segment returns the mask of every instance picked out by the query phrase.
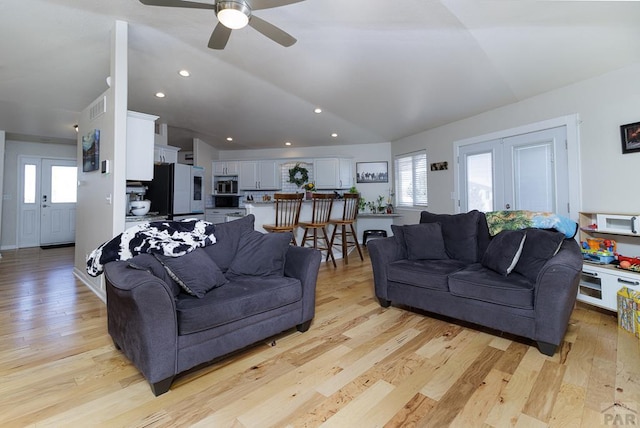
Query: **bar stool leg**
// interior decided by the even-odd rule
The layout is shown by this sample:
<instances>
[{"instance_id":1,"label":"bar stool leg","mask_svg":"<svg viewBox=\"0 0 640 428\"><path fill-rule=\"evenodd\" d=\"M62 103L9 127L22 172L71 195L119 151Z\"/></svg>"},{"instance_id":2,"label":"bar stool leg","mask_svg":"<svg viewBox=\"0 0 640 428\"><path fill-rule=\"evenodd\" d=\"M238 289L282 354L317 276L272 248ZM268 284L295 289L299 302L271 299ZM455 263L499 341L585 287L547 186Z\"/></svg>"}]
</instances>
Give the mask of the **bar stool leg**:
<instances>
[{"instance_id":1,"label":"bar stool leg","mask_svg":"<svg viewBox=\"0 0 640 428\"><path fill-rule=\"evenodd\" d=\"M350 226L352 237L354 240L354 242L360 257L362 261L364 260L360 245L359 245L355 229L353 223L351 223Z\"/></svg>"},{"instance_id":2,"label":"bar stool leg","mask_svg":"<svg viewBox=\"0 0 640 428\"><path fill-rule=\"evenodd\" d=\"M323 225L322 230L325 242L327 246L328 255L329 255L332 261L334 268L336 267L336 264L334 256L332 251L332 247L329 244L329 238L325 228Z\"/></svg>"}]
</instances>

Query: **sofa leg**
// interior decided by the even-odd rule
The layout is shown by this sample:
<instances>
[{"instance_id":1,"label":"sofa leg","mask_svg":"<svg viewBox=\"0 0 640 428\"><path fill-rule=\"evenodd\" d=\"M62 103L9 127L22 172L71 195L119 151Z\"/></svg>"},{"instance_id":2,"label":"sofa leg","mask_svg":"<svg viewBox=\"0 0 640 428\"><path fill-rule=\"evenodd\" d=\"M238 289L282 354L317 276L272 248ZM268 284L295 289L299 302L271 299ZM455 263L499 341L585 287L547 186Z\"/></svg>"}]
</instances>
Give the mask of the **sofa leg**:
<instances>
[{"instance_id":1,"label":"sofa leg","mask_svg":"<svg viewBox=\"0 0 640 428\"><path fill-rule=\"evenodd\" d=\"M305 332L309 330L312 320L309 320L297 325L296 327L299 332Z\"/></svg>"},{"instance_id":2,"label":"sofa leg","mask_svg":"<svg viewBox=\"0 0 640 428\"><path fill-rule=\"evenodd\" d=\"M390 306L391 305L391 301L386 299L380 298L378 298L379 303L381 307L386 308Z\"/></svg>"},{"instance_id":3,"label":"sofa leg","mask_svg":"<svg viewBox=\"0 0 640 428\"><path fill-rule=\"evenodd\" d=\"M552 356L556 353L557 345L554 345L549 343L538 341L537 344L539 351L543 354L548 356Z\"/></svg>"},{"instance_id":4,"label":"sofa leg","mask_svg":"<svg viewBox=\"0 0 640 428\"><path fill-rule=\"evenodd\" d=\"M155 396L157 396L161 395L165 393L169 390L174 378L174 376L170 376L172 377L167 378L155 383L150 384L151 389Z\"/></svg>"}]
</instances>

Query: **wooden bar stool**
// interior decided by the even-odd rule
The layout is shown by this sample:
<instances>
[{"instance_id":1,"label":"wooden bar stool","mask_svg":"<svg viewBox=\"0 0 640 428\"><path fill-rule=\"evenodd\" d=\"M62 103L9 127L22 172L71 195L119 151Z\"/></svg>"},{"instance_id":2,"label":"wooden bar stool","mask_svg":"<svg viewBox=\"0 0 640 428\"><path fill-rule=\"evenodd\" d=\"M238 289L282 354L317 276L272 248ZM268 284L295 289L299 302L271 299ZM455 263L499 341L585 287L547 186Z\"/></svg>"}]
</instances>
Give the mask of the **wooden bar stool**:
<instances>
[{"instance_id":1,"label":"wooden bar stool","mask_svg":"<svg viewBox=\"0 0 640 428\"><path fill-rule=\"evenodd\" d=\"M295 231L298 226L299 218L304 193L274 193L275 209L275 224L266 224L262 227L269 232L293 232L292 244L297 246L297 242L295 236Z\"/></svg>"},{"instance_id":2,"label":"wooden bar stool","mask_svg":"<svg viewBox=\"0 0 640 428\"><path fill-rule=\"evenodd\" d=\"M354 226L358 211L359 193L344 193L344 206L342 219L332 219L328 222L334 226L333 232L331 238L330 245L333 249L336 236L338 235L341 242L337 245L341 246L344 263L348 265L348 249L355 247L360 255L361 260L364 260L362 252L358 242L357 235ZM340 234L337 233L340 228Z\"/></svg>"},{"instance_id":3,"label":"wooden bar stool","mask_svg":"<svg viewBox=\"0 0 640 428\"><path fill-rule=\"evenodd\" d=\"M327 250L327 261L330 256L335 268L336 264L329 238L326 230L329 220L335 196L334 194L314 193L312 195L313 206L311 222L300 222L299 226L305 229L301 246L305 246L309 231L312 231L312 243L312 247L321 250ZM324 240L324 246L319 246L319 240ZM321 235L317 232L321 231Z\"/></svg>"}]
</instances>

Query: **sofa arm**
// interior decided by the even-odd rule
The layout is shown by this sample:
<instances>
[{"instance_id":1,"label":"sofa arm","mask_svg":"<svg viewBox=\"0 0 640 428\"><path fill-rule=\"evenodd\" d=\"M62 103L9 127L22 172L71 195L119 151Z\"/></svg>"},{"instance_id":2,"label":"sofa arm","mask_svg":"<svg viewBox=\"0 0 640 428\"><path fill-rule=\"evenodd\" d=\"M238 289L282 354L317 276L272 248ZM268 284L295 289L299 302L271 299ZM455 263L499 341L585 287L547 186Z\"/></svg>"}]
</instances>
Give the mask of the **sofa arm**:
<instances>
[{"instance_id":1,"label":"sofa arm","mask_svg":"<svg viewBox=\"0 0 640 428\"><path fill-rule=\"evenodd\" d=\"M107 299L108 330L115 343L134 364L152 385L175 376L177 368L177 316L174 297L168 285L148 271L130 268L127 262L117 261L105 264L105 275Z\"/></svg>"},{"instance_id":2,"label":"sofa arm","mask_svg":"<svg viewBox=\"0 0 640 428\"><path fill-rule=\"evenodd\" d=\"M388 306L387 281L387 267L391 262L402 259L402 254L401 249L397 241L394 237L376 239L366 243L369 254L374 276L375 294L383 306Z\"/></svg>"},{"instance_id":3,"label":"sofa arm","mask_svg":"<svg viewBox=\"0 0 640 428\"><path fill-rule=\"evenodd\" d=\"M315 316L315 298L317 278L322 256L320 251L315 249L295 246L289 246L286 257L284 272L285 276L299 279L302 284L303 302L302 319L300 323L310 321Z\"/></svg>"},{"instance_id":4,"label":"sofa arm","mask_svg":"<svg viewBox=\"0 0 640 428\"><path fill-rule=\"evenodd\" d=\"M544 265L537 278L534 301L536 326L535 335L535 340L558 346L561 343L565 335L569 320L575 304L582 265L582 256L578 245L575 240L565 239L559 252Z\"/></svg>"}]
</instances>

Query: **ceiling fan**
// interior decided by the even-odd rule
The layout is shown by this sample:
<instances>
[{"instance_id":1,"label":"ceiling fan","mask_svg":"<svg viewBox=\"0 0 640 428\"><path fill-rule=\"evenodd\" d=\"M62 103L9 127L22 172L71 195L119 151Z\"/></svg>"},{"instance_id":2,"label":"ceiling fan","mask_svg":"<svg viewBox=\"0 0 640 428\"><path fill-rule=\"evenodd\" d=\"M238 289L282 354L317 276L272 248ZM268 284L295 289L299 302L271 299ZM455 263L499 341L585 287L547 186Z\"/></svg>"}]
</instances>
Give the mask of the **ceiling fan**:
<instances>
[{"instance_id":1,"label":"ceiling fan","mask_svg":"<svg viewBox=\"0 0 640 428\"><path fill-rule=\"evenodd\" d=\"M300 2L305 0L232 0L228 1L214 0L213 4L178 0L138 0L143 4L153 6L176 7L200 9L213 9L219 22L214 29L207 46L212 49L224 49L233 29L239 29L248 25L272 40L285 47L293 45L297 40L289 34L270 23L252 14L253 11L283 6Z\"/></svg>"}]
</instances>

